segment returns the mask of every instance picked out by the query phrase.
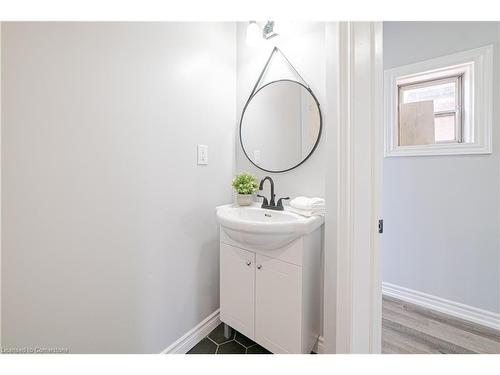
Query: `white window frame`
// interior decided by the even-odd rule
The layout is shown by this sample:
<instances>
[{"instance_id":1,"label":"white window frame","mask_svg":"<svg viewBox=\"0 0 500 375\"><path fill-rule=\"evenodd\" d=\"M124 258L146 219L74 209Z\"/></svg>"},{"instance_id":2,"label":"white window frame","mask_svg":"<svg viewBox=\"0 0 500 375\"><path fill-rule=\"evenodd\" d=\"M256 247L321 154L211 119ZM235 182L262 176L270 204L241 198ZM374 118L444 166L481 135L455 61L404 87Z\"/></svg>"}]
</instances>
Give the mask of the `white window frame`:
<instances>
[{"instance_id":1,"label":"white window frame","mask_svg":"<svg viewBox=\"0 0 500 375\"><path fill-rule=\"evenodd\" d=\"M385 102L385 149L384 153L385 157L404 156L475 154L488 154L492 152L492 119L493 45L483 47L391 69L385 70L384 98ZM399 146L399 86L427 80L434 80L454 75L462 75L462 100L461 121L462 125L460 142L441 142L433 144Z\"/></svg>"}]
</instances>

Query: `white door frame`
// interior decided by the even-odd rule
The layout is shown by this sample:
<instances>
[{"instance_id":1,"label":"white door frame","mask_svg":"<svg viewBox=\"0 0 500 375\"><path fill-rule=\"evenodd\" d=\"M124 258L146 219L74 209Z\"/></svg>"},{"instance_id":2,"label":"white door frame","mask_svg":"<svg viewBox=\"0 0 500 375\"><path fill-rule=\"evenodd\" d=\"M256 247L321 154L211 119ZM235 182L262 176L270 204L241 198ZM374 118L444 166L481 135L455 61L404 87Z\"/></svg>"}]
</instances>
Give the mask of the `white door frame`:
<instances>
[{"instance_id":1,"label":"white door frame","mask_svg":"<svg viewBox=\"0 0 500 375\"><path fill-rule=\"evenodd\" d=\"M2 38L1 34L2 28L2 22L0 22L0 197L1 197L2 184L1 157L1 153L2 149L1 146L2 142L1 137L2 130L1 117L2 110L1 109L1 81L2 83L1 74L1 58L2 44L1 42ZM2 272L2 266L1 262L2 258L2 240L1 242L2 234L2 228L1 213L0 215L0 349L2 346L2 305L1 298L2 292L1 294L2 286L1 288ZM1 203L3 201L0 199L0 214L2 207Z\"/></svg>"},{"instance_id":2,"label":"white door frame","mask_svg":"<svg viewBox=\"0 0 500 375\"><path fill-rule=\"evenodd\" d=\"M381 353L381 293L380 236L378 232L378 221L381 216L383 131L383 97L382 22L342 22L328 24L326 30L327 52L327 132L328 166L326 192L328 205L325 232L325 294L324 329L325 351L329 353Z\"/></svg>"}]
</instances>

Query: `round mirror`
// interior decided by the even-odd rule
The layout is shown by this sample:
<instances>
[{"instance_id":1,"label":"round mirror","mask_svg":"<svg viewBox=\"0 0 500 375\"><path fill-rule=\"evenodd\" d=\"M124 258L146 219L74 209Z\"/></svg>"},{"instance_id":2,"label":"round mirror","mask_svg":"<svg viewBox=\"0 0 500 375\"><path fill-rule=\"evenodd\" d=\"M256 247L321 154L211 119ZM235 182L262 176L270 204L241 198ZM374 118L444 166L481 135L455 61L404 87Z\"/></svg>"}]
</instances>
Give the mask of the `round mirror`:
<instances>
[{"instance_id":1,"label":"round mirror","mask_svg":"<svg viewBox=\"0 0 500 375\"><path fill-rule=\"evenodd\" d=\"M315 149L319 141L322 127L322 119L318 101L310 89L298 82L289 80L279 80L267 84L255 92L249 99L243 111L240 126L240 141L244 152L248 159L260 169L270 172L284 172L297 167L307 160Z\"/></svg>"}]
</instances>

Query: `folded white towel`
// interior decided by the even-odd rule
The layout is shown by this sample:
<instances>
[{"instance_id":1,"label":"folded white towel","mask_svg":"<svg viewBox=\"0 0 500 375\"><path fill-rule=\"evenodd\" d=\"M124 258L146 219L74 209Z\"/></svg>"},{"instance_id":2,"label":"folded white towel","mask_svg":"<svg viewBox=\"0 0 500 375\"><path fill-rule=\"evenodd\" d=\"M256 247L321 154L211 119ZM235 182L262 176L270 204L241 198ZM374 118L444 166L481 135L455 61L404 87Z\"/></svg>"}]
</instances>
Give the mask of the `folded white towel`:
<instances>
[{"instance_id":1,"label":"folded white towel","mask_svg":"<svg viewBox=\"0 0 500 375\"><path fill-rule=\"evenodd\" d=\"M307 217L318 216L325 216L325 209L324 209L304 210L295 208L291 206L287 206L287 210L294 213Z\"/></svg>"},{"instance_id":2,"label":"folded white towel","mask_svg":"<svg viewBox=\"0 0 500 375\"><path fill-rule=\"evenodd\" d=\"M291 206L298 209L307 210L320 209L324 209L325 205L325 200L322 198L312 198L304 197L300 196L295 198L290 202L290 206Z\"/></svg>"}]
</instances>

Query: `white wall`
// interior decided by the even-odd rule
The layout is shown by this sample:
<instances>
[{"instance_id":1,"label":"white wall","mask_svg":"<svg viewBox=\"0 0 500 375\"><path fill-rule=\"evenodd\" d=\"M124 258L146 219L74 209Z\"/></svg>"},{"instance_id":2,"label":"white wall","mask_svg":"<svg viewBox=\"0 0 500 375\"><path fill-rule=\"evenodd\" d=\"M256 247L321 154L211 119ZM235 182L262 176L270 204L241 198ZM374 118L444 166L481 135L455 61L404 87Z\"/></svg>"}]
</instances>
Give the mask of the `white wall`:
<instances>
[{"instance_id":1,"label":"white wall","mask_svg":"<svg viewBox=\"0 0 500 375\"><path fill-rule=\"evenodd\" d=\"M383 239L383 281L493 312L500 312L500 210L499 115L498 106L494 105L493 124L493 154L487 155L384 158L384 219L385 229ZM455 23L437 22L384 22L384 69L391 68L486 45L493 44L495 49L494 66L494 104L499 102L499 24L494 22L459 22Z\"/></svg>"},{"instance_id":2,"label":"white wall","mask_svg":"<svg viewBox=\"0 0 500 375\"><path fill-rule=\"evenodd\" d=\"M242 110L271 52L275 45L279 47L309 85L317 98L323 112L325 105L326 50L325 39L325 24L321 22L293 22L287 23L282 35L266 41L255 47L248 46L245 41L247 23L237 23L237 124L239 125ZM236 172L246 171L254 174L261 178L267 175L271 175L276 185L277 198L288 196L293 197L299 195L324 196L326 167L325 166L324 133L315 151L303 165L289 172L274 174L262 171L251 164L244 155L238 138L236 138ZM277 62L265 77L266 82L280 78L290 78L292 75L283 75L283 69L279 69L281 56L277 55L274 60ZM268 186L266 182L265 194L269 196ZM276 25L284 26L282 22Z\"/></svg>"},{"instance_id":3,"label":"white wall","mask_svg":"<svg viewBox=\"0 0 500 375\"><path fill-rule=\"evenodd\" d=\"M236 36L237 44L237 61L236 122L238 126L244 106L274 46L278 46L310 87L319 101L323 117L323 133L316 149L309 159L299 167L288 172L276 174L262 171L251 164L245 156L241 148L238 131L236 133L236 157L235 172L247 171L254 174L260 179L267 175L271 176L275 183L276 198L289 196L293 198L300 195L325 197L326 163L326 151L324 146L326 135L325 107L326 71L326 53L325 30L326 24L322 22L301 22L277 23L281 27L281 35L264 42L256 46L248 46L245 41L247 23L239 22L237 26ZM264 82L282 78L298 78L285 69L280 56L278 54L264 78ZM266 183L264 194L269 197L269 184ZM323 315L323 286L320 294L322 295L321 310Z\"/></svg>"},{"instance_id":4,"label":"white wall","mask_svg":"<svg viewBox=\"0 0 500 375\"><path fill-rule=\"evenodd\" d=\"M2 316L3 347L64 347L73 352L158 353L219 307L218 231L213 207L231 200L230 182L233 170L235 102L235 25L227 23L4 23L2 33ZM209 166L196 166L196 143L209 145Z\"/></svg>"},{"instance_id":5,"label":"white wall","mask_svg":"<svg viewBox=\"0 0 500 375\"><path fill-rule=\"evenodd\" d=\"M337 221L338 213L337 197L339 192L337 188L339 171L335 168L326 168L325 183L326 212L324 236L324 291L323 314L329 318L323 320L323 331L325 351L332 354L337 352L337 335L339 331L337 325L337 293L338 279L337 268L338 264L337 243L338 237L337 232L338 226ZM338 166L338 149L337 151L339 128L339 113L340 107L339 103L340 83L340 23L328 21L325 25L325 43L328 47L325 52L326 65L325 86L325 122L327 130L325 140L325 164L331 166Z\"/></svg>"}]
</instances>

